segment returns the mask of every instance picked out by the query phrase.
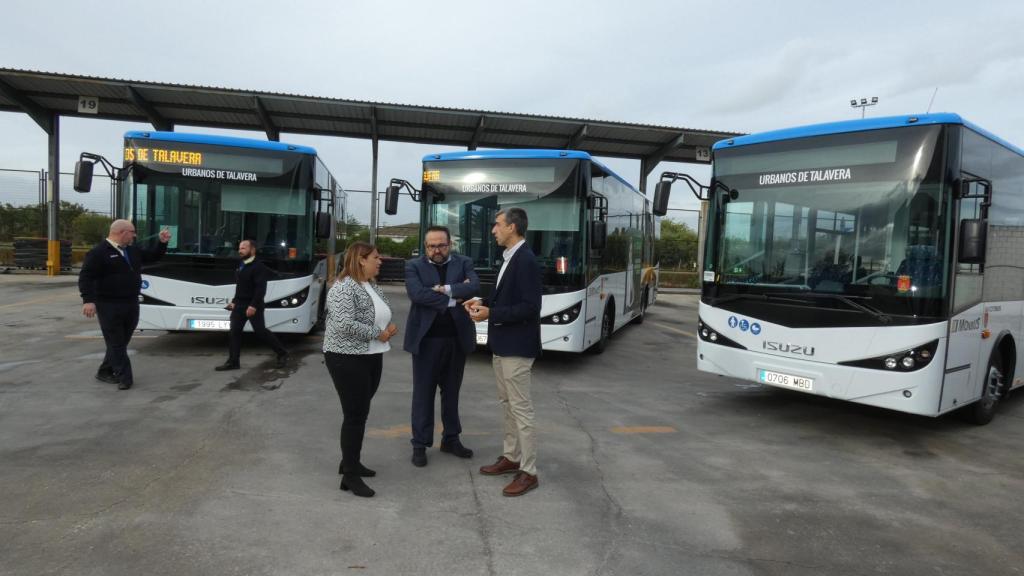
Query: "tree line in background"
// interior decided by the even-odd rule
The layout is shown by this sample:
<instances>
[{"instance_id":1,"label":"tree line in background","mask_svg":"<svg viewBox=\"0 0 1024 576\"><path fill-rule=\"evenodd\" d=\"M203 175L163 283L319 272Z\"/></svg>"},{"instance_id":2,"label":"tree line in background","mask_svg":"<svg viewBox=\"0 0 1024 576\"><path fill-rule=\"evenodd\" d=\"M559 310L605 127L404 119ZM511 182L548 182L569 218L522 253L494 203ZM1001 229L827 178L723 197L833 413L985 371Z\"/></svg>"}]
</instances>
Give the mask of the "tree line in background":
<instances>
[{"instance_id":1,"label":"tree line in background","mask_svg":"<svg viewBox=\"0 0 1024 576\"><path fill-rule=\"evenodd\" d=\"M91 212L81 205L68 202L61 202L59 217L59 238L70 239L75 245L93 245L107 236L112 219L105 215ZM47 238L48 214L46 205L16 206L9 204L0 204L0 242L10 242L17 238L25 237L32 238Z\"/></svg>"},{"instance_id":2,"label":"tree line in background","mask_svg":"<svg viewBox=\"0 0 1024 576\"><path fill-rule=\"evenodd\" d=\"M661 221L661 233L655 244L655 259L663 270L694 271L697 260L697 234L685 224L666 219ZM88 211L82 205L61 201L60 219L60 239L70 239L76 245L92 245L106 237L112 219L105 215ZM0 242L10 242L17 237L47 238L47 209L46 205L18 206L0 203ZM381 255L407 259L412 257L419 244L418 236L408 236L401 242L385 237L377 237L377 245ZM339 240L338 250L343 251L348 244L357 241L367 242L369 238L369 227L350 215L344 223L344 238Z\"/></svg>"},{"instance_id":3,"label":"tree line in background","mask_svg":"<svg viewBox=\"0 0 1024 576\"><path fill-rule=\"evenodd\" d=\"M661 221L661 233L655 244L655 262L660 263L661 269L694 272L696 268L698 251L698 234L685 224L666 219ZM410 236L399 242L389 238L377 236L377 245L379 252L384 256L407 259L412 257L419 244L418 236ZM339 251L343 251L348 244L356 241L369 242L369 227L350 215L346 222L346 239L339 242Z\"/></svg>"}]
</instances>

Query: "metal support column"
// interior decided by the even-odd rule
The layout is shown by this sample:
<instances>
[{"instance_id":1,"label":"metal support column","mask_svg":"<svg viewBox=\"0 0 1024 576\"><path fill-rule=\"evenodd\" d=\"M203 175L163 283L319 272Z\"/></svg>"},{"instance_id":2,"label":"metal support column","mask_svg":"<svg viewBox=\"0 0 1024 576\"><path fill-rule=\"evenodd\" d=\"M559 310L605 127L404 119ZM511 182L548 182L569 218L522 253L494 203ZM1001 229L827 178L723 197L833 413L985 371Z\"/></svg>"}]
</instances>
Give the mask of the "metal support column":
<instances>
[{"instance_id":1,"label":"metal support column","mask_svg":"<svg viewBox=\"0 0 1024 576\"><path fill-rule=\"evenodd\" d=\"M61 256L59 226L60 194L59 186L60 176L59 149L59 115L53 114L51 120L48 145L49 156L48 163L48 179L47 183L48 207L48 243L47 276L58 276L61 271Z\"/></svg>"},{"instance_id":2,"label":"metal support column","mask_svg":"<svg viewBox=\"0 0 1024 576\"><path fill-rule=\"evenodd\" d=\"M377 235L378 219L378 157L378 139L375 134L372 140L372 171L371 194L371 208L369 234L369 243L375 244Z\"/></svg>"}]
</instances>

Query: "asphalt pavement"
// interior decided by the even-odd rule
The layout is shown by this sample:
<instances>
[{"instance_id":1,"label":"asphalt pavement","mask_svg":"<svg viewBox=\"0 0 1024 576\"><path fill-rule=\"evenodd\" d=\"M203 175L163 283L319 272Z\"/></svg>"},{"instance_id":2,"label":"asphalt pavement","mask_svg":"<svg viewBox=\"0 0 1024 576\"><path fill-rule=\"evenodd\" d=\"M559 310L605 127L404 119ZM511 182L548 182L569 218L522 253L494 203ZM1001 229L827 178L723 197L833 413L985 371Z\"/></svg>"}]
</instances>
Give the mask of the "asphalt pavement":
<instances>
[{"instance_id":1,"label":"asphalt pavement","mask_svg":"<svg viewBox=\"0 0 1024 576\"><path fill-rule=\"evenodd\" d=\"M366 500L338 490L340 405L322 361L319 335L286 337L294 359L284 370L250 334L245 341L240 372L214 372L226 357L227 334L139 332L131 344L136 386L127 392L92 378L104 350L96 321L82 318L73 276L0 275L0 575L207 575L211 574L676 575L1021 574L1024 570L1024 458L1024 394L1011 396L992 425L975 428L954 415L931 420L708 375L695 370L696 294L662 294L643 324L621 329L602 355L547 354L535 364L533 393L537 419L539 488L517 499L501 496L507 477L481 477L476 469L501 453L501 420L489 358L483 351L469 358L462 393L463 442L477 453L467 461L430 449L426 468L412 467L409 437L411 359L398 345L386 355L383 382L371 408L363 459L379 476L366 480L378 495ZM408 307L402 286L389 286L400 328Z\"/></svg>"}]
</instances>

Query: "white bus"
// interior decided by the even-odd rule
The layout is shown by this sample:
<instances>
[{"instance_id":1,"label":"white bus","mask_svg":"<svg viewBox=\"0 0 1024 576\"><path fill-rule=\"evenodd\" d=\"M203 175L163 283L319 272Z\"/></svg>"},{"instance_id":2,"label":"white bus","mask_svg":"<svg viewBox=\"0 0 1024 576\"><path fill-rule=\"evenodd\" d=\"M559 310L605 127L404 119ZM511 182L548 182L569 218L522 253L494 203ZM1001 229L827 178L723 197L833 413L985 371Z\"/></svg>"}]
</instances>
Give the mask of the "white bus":
<instances>
[{"instance_id":1,"label":"white bus","mask_svg":"<svg viewBox=\"0 0 1024 576\"><path fill-rule=\"evenodd\" d=\"M389 186L385 212L395 214L400 186L408 186L421 202L421 229L434 225L447 226L451 231L454 251L473 259L485 297L491 292L500 269L502 250L495 242L490 232L498 210L516 206L527 210L529 224L526 239L541 267L543 289L541 341L544 350L581 352L589 348L602 351L613 332L631 322L642 322L646 309L657 297L658 268L652 266L654 223L648 199L586 152L550 150L498 150L434 154L424 157L422 192L415 191L409 183L396 179ZM477 342L483 346L487 343L486 322L477 324Z\"/></svg>"},{"instance_id":2,"label":"white bus","mask_svg":"<svg viewBox=\"0 0 1024 576\"><path fill-rule=\"evenodd\" d=\"M84 153L76 168L76 189L87 192L94 162L100 162L121 181L116 206L117 217L133 219L138 233L137 243L157 243L159 230L166 228L172 232L165 257L143 269L139 328L178 331L229 330L230 322L226 305L234 295L234 273L239 264L237 249L240 239L254 240L259 258L276 273L276 278L268 282L265 313L266 327L277 333L309 333L322 315L325 284L334 271L336 223L344 220L345 194L312 148L278 142L172 132L126 132L123 169L114 169L98 155Z\"/></svg>"},{"instance_id":3,"label":"white bus","mask_svg":"<svg viewBox=\"0 0 1024 576\"><path fill-rule=\"evenodd\" d=\"M964 414L979 425L990 421L1001 399L1023 382L1015 370L1019 362L1024 294L1024 151L953 114L930 114L830 123L739 137L717 143L714 150L699 323L698 367L705 371L803 392L921 415L938 416L964 407Z\"/></svg>"}]
</instances>

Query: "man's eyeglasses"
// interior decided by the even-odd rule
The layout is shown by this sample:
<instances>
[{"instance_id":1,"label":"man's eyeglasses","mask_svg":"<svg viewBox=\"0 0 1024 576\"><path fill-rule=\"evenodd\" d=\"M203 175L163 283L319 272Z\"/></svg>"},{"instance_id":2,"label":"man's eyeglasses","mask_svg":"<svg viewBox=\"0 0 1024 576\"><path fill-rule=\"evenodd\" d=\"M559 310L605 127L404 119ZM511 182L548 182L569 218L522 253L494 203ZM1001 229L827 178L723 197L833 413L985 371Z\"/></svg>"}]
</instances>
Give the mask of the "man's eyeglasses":
<instances>
[{"instance_id":1,"label":"man's eyeglasses","mask_svg":"<svg viewBox=\"0 0 1024 576\"><path fill-rule=\"evenodd\" d=\"M433 251L442 250L449 247L449 244L430 244L425 246L426 248L427 249Z\"/></svg>"}]
</instances>

